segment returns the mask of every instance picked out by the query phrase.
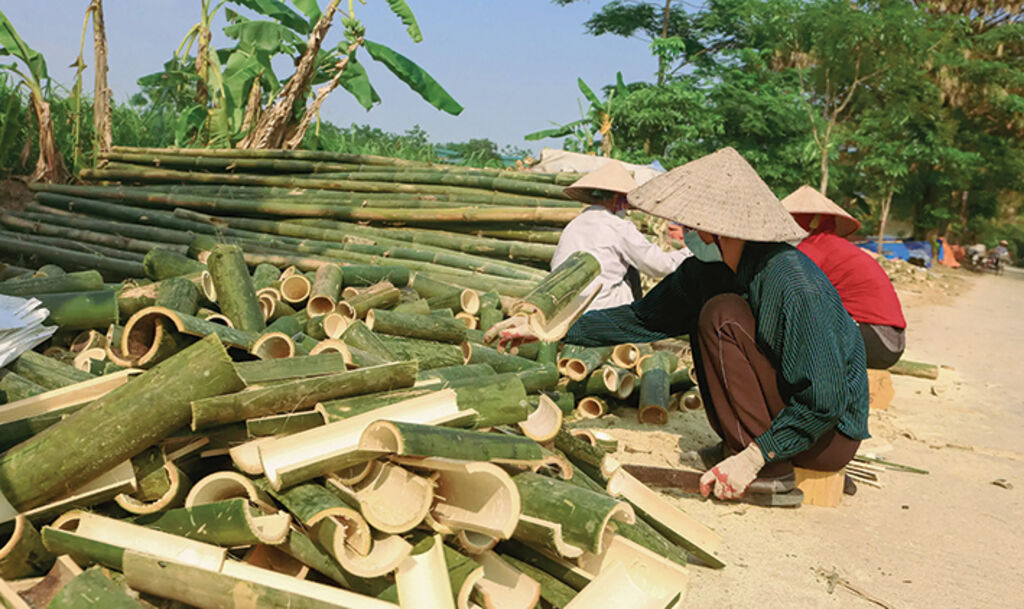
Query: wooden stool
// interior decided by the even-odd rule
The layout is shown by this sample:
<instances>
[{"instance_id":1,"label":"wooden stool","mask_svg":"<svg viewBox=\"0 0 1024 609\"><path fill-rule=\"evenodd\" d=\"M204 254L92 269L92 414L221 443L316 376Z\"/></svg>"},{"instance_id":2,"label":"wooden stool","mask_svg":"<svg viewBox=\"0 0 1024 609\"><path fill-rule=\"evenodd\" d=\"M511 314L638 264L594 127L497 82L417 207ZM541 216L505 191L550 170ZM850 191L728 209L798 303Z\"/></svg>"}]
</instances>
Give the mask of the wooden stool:
<instances>
[{"instance_id":1,"label":"wooden stool","mask_svg":"<svg viewBox=\"0 0 1024 609\"><path fill-rule=\"evenodd\" d=\"M886 370L867 369L869 388L869 408L877 410L887 410L895 394L891 373Z\"/></svg>"},{"instance_id":2,"label":"wooden stool","mask_svg":"<svg viewBox=\"0 0 1024 609\"><path fill-rule=\"evenodd\" d=\"M824 472L794 467L796 485L804 494L803 504L814 505L822 507L835 507L839 505L843 495L845 470L834 472Z\"/></svg>"}]
</instances>

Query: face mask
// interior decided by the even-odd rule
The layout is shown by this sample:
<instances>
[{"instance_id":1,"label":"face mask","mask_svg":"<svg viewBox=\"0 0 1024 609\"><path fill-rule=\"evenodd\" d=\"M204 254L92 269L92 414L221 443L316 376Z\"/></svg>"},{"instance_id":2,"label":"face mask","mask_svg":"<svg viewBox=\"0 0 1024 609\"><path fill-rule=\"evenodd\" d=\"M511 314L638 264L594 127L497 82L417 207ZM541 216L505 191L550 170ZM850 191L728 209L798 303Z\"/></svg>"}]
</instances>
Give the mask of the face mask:
<instances>
[{"instance_id":1,"label":"face mask","mask_svg":"<svg viewBox=\"0 0 1024 609\"><path fill-rule=\"evenodd\" d=\"M684 243L697 259L703 262L714 262L722 260L718 246L714 243L705 243L701 238L697 231L689 231L684 234Z\"/></svg>"}]
</instances>

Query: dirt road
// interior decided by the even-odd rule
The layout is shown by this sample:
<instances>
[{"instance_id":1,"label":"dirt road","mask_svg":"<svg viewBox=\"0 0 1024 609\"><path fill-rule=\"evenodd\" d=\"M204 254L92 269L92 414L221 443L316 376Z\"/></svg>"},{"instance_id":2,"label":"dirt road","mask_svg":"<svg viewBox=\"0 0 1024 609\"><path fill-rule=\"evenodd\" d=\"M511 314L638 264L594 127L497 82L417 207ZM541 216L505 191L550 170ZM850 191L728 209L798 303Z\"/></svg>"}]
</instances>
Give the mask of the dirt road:
<instances>
[{"instance_id":1,"label":"dirt road","mask_svg":"<svg viewBox=\"0 0 1024 609\"><path fill-rule=\"evenodd\" d=\"M687 606L698 608L808 607L975 608L1024 608L1024 532L1020 526L1024 511L1024 337L1024 282L1010 277L970 276L966 292L942 305L930 298L907 293L904 302L909 325L906 358L945 365L937 381L894 376L896 396L888 412L872 412L870 426L873 437L862 447L888 459L930 470L930 476L887 471L882 476L883 490L862 486L838 508L803 507L793 510L768 509L700 501L685 495L672 500L686 511L723 535L726 568L720 571L692 565ZM625 435L652 434L652 444L672 442L671 434L630 426ZM1002 477L1014 486L1010 490L991 483ZM846 581L862 595L837 582Z\"/></svg>"}]
</instances>

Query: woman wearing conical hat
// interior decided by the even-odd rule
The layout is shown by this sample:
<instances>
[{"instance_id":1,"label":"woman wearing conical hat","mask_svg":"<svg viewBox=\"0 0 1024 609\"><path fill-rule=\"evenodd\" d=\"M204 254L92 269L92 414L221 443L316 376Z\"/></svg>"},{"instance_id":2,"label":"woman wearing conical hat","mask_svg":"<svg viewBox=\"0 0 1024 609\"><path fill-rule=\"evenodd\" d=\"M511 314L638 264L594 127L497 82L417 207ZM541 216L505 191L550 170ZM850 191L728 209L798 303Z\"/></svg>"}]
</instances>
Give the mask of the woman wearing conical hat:
<instances>
[{"instance_id":1,"label":"woman wearing conical hat","mask_svg":"<svg viewBox=\"0 0 1024 609\"><path fill-rule=\"evenodd\" d=\"M630 208L625 195L637 186L628 170L619 161L610 161L563 190L568 197L589 205L582 213L564 228L551 261L551 269L555 268L576 251L584 251L593 255L601 265L601 274L595 281L604 286L587 310L603 309L630 303L641 296L638 271L659 279L673 272L690 253L686 248L666 253L645 238L633 223L617 214Z\"/></svg>"},{"instance_id":2,"label":"woman wearing conical hat","mask_svg":"<svg viewBox=\"0 0 1024 609\"><path fill-rule=\"evenodd\" d=\"M628 201L641 210L679 223L691 229L685 237L695 255L634 304L584 314L568 331L565 342L591 346L650 341L689 334L705 410L711 426L723 440L726 457L701 477L701 491L722 498L738 498L757 476L775 479L778 492L793 488L793 465L820 471L839 471L853 458L862 440L868 438L868 390L863 339L827 277L810 259L786 242L806 235L748 163L734 149L727 148L680 167L630 192ZM513 343L531 338L524 324L514 318L490 329L487 338Z\"/></svg>"},{"instance_id":3,"label":"woman wearing conical hat","mask_svg":"<svg viewBox=\"0 0 1024 609\"><path fill-rule=\"evenodd\" d=\"M798 224L811 233L797 247L820 267L836 289L846 309L858 326L865 344L867 368L887 369L898 361L904 351L906 323L898 296L887 274L871 255L849 242L845 237L857 232L862 225L842 208L810 186L803 186L781 201L783 206L791 213Z\"/></svg>"}]
</instances>

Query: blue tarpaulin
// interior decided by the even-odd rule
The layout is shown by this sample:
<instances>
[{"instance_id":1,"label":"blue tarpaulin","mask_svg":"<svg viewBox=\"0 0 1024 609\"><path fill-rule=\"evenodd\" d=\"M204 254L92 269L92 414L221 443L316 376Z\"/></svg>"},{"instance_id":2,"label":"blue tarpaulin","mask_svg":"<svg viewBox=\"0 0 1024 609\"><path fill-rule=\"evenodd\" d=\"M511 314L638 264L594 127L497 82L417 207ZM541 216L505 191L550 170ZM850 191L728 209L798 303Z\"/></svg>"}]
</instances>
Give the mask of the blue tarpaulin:
<instances>
[{"instance_id":1,"label":"blue tarpaulin","mask_svg":"<svg viewBox=\"0 0 1024 609\"><path fill-rule=\"evenodd\" d=\"M899 259L904 260L917 259L926 267L931 267L932 248L930 243L926 241L914 241L892 240L885 238L882 245L882 255L889 259ZM870 238L856 245L871 252L877 252L877 238Z\"/></svg>"}]
</instances>

